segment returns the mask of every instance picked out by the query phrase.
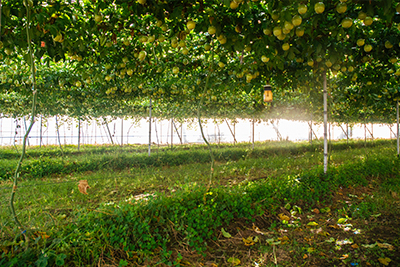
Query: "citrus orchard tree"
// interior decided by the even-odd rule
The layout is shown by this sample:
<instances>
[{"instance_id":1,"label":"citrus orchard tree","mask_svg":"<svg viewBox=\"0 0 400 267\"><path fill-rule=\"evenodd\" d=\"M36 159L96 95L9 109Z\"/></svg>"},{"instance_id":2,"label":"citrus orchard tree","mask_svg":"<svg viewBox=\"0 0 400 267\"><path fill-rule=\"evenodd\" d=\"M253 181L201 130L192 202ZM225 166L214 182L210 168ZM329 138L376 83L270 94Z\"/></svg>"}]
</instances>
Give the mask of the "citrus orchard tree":
<instances>
[{"instance_id":1,"label":"citrus orchard tree","mask_svg":"<svg viewBox=\"0 0 400 267\"><path fill-rule=\"evenodd\" d=\"M25 99L30 95L32 80L30 76L28 49L30 43L36 62L39 112L46 114L90 115L125 114L148 115L144 104L151 98L162 108L155 113L159 116L191 116L196 113L199 100L204 97L204 114L211 116L226 116L233 113L239 117L276 117L273 112L268 116L263 110L261 89L264 84L269 83L273 85L276 100L271 107L279 106L281 111L286 107L301 106L306 118L321 113L321 74L327 71L331 94L339 96L344 92L358 88L357 95L369 95L368 83L378 84L377 79L391 80L391 90L397 91L396 75L400 75L397 59L399 54L399 4L395 1L384 0L380 1L208 1L202 0L194 3L190 1L15 1L3 1L1 13L1 92L7 100L11 93ZM348 103L336 101L334 106L339 110L345 110ZM384 77L379 75L378 64L388 73ZM335 84L336 76L340 77L340 86ZM31 112L22 110L12 114L22 114ZM207 76L209 84L204 92ZM379 98L379 104L387 99ZM30 36L28 43L27 30Z\"/></svg>"}]
</instances>

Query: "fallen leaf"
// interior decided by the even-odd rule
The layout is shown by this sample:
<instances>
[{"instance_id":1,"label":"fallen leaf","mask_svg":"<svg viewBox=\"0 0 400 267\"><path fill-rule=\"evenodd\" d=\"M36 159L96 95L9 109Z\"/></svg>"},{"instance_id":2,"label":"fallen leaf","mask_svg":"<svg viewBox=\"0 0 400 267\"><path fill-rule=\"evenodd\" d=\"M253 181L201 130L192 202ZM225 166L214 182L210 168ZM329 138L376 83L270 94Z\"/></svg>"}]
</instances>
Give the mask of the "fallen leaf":
<instances>
[{"instance_id":1,"label":"fallen leaf","mask_svg":"<svg viewBox=\"0 0 400 267\"><path fill-rule=\"evenodd\" d=\"M319 255L322 256L327 256L324 252L320 252Z\"/></svg>"},{"instance_id":2,"label":"fallen leaf","mask_svg":"<svg viewBox=\"0 0 400 267\"><path fill-rule=\"evenodd\" d=\"M286 236L284 236L277 239L283 241L287 241L290 239Z\"/></svg>"},{"instance_id":3,"label":"fallen leaf","mask_svg":"<svg viewBox=\"0 0 400 267\"><path fill-rule=\"evenodd\" d=\"M90 187L88 184L87 180L80 180L78 186L79 191L83 194L87 194L85 195L89 194L87 193L87 189L91 188Z\"/></svg>"},{"instance_id":4,"label":"fallen leaf","mask_svg":"<svg viewBox=\"0 0 400 267\"><path fill-rule=\"evenodd\" d=\"M391 261L391 259L386 257L387 258L380 258L378 259L380 263L381 263L386 266L388 266Z\"/></svg>"},{"instance_id":5,"label":"fallen leaf","mask_svg":"<svg viewBox=\"0 0 400 267\"><path fill-rule=\"evenodd\" d=\"M285 244L289 242L289 238L286 236L284 236L277 239L283 244Z\"/></svg>"},{"instance_id":6,"label":"fallen leaf","mask_svg":"<svg viewBox=\"0 0 400 267\"><path fill-rule=\"evenodd\" d=\"M50 237L46 232L41 232L39 231L35 233L37 235L35 236L39 236L43 239L46 239Z\"/></svg>"},{"instance_id":7,"label":"fallen leaf","mask_svg":"<svg viewBox=\"0 0 400 267\"><path fill-rule=\"evenodd\" d=\"M339 259L343 260L348 258L350 256L347 254L343 254L345 255L341 255L343 256L339 258Z\"/></svg>"},{"instance_id":8,"label":"fallen leaf","mask_svg":"<svg viewBox=\"0 0 400 267\"><path fill-rule=\"evenodd\" d=\"M282 213L281 213L278 215L281 221L288 221L291 219L286 215L285 215Z\"/></svg>"},{"instance_id":9,"label":"fallen leaf","mask_svg":"<svg viewBox=\"0 0 400 267\"><path fill-rule=\"evenodd\" d=\"M244 243L244 245L248 246L252 246L253 245L257 242L259 241L258 237L253 237L251 236L247 238L242 238L242 239Z\"/></svg>"},{"instance_id":10,"label":"fallen leaf","mask_svg":"<svg viewBox=\"0 0 400 267\"><path fill-rule=\"evenodd\" d=\"M324 207L326 208L323 208L319 211L322 213L327 213L331 212L331 209L328 207Z\"/></svg>"},{"instance_id":11,"label":"fallen leaf","mask_svg":"<svg viewBox=\"0 0 400 267\"><path fill-rule=\"evenodd\" d=\"M303 259L307 259L308 257L307 253L306 255L305 253L303 256Z\"/></svg>"},{"instance_id":12,"label":"fallen leaf","mask_svg":"<svg viewBox=\"0 0 400 267\"><path fill-rule=\"evenodd\" d=\"M316 249L311 247L307 249L307 252L310 253L314 252L315 250Z\"/></svg>"},{"instance_id":13,"label":"fallen leaf","mask_svg":"<svg viewBox=\"0 0 400 267\"><path fill-rule=\"evenodd\" d=\"M397 198L397 193L393 191L391 191L391 194L393 198Z\"/></svg>"},{"instance_id":14,"label":"fallen leaf","mask_svg":"<svg viewBox=\"0 0 400 267\"><path fill-rule=\"evenodd\" d=\"M381 243L377 242L377 244L380 248L384 248L390 250L388 251L393 251L394 249L393 245L391 245L387 243Z\"/></svg>"},{"instance_id":15,"label":"fallen leaf","mask_svg":"<svg viewBox=\"0 0 400 267\"><path fill-rule=\"evenodd\" d=\"M360 247L356 244L354 244L350 246L354 249L356 249Z\"/></svg>"},{"instance_id":16,"label":"fallen leaf","mask_svg":"<svg viewBox=\"0 0 400 267\"><path fill-rule=\"evenodd\" d=\"M310 222L306 225L309 226L318 226L318 223L314 222Z\"/></svg>"},{"instance_id":17,"label":"fallen leaf","mask_svg":"<svg viewBox=\"0 0 400 267\"><path fill-rule=\"evenodd\" d=\"M221 231L224 237L229 238L233 237L230 235L232 234L230 234L223 229L225 228L221 228Z\"/></svg>"},{"instance_id":18,"label":"fallen leaf","mask_svg":"<svg viewBox=\"0 0 400 267\"><path fill-rule=\"evenodd\" d=\"M316 208L312 210L313 213L318 214L320 213L320 210Z\"/></svg>"},{"instance_id":19,"label":"fallen leaf","mask_svg":"<svg viewBox=\"0 0 400 267\"><path fill-rule=\"evenodd\" d=\"M364 245L365 244L361 245L366 248L373 248L378 244L376 243L372 244L366 244Z\"/></svg>"},{"instance_id":20,"label":"fallen leaf","mask_svg":"<svg viewBox=\"0 0 400 267\"><path fill-rule=\"evenodd\" d=\"M228 264L229 263L233 264L235 266L239 265L241 262L238 258L230 257L232 258L228 258L227 262L228 260Z\"/></svg>"}]
</instances>

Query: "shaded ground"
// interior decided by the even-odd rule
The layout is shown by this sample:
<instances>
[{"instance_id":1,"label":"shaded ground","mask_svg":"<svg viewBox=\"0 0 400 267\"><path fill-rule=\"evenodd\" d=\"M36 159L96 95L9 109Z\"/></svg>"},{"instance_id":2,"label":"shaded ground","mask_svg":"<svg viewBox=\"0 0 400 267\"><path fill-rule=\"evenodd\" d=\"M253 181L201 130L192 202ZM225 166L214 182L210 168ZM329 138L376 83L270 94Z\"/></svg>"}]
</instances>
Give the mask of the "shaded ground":
<instances>
[{"instance_id":1,"label":"shaded ground","mask_svg":"<svg viewBox=\"0 0 400 267\"><path fill-rule=\"evenodd\" d=\"M341 189L336 192L330 205L324 205L318 204L313 207L298 206L291 204L281 208L276 214L265 214L261 217L255 217L254 221L244 220L239 220L225 227L223 231L219 231L216 241L211 241L208 245L208 249L202 254L191 250L188 245L178 238L170 250L173 251L171 258L174 266L321 266L400 266L400 216L399 209L394 209L390 212L373 214L367 219L352 218L360 204L373 197L373 190L371 185L367 187L349 188ZM153 266L160 260L153 257L151 261L138 262L137 266ZM400 200L396 193L392 192L390 198L394 205L399 206ZM168 266L161 264L157 266Z\"/></svg>"}]
</instances>

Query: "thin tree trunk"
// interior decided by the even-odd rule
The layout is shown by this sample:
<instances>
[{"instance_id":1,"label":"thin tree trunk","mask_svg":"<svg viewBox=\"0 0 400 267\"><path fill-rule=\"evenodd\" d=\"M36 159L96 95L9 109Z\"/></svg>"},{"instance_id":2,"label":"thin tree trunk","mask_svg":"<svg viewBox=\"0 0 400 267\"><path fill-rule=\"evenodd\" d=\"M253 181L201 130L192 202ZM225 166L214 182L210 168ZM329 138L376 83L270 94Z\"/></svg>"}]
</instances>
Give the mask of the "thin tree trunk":
<instances>
[{"instance_id":1,"label":"thin tree trunk","mask_svg":"<svg viewBox=\"0 0 400 267\"><path fill-rule=\"evenodd\" d=\"M230 126L227 120L225 118L225 121L232 135L234 140L234 144L237 142L235 136L235 135Z\"/></svg>"},{"instance_id":2,"label":"thin tree trunk","mask_svg":"<svg viewBox=\"0 0 400 267\"><path fill-rule=\"evenodd\" d=\"M255 139L254 135L255 129L255 121L253 117L252 124L252 148L254 151L255 143L254 145L255 141L254 139Z\"/></svg>"},{"instance_id":3,"label":"thin tree trunk","mask_svg":"<svg viewBox=\"0 0 400 267\"><path fill-rule=\"evenodd\" d=\"M41 147L43 142L42 135L43 134L42 131L42 124L43 126L42 119L42 115L40 115L40 134L39 145L41 149Z\"/></svg>"},{"instance_id":4,"label":"thin tree trunk","mask_svg":"<svg viewBox=\"0 0 400 267\"><path fill-rule=\"evenodd\" d=\"M123 145L123 118L121 118L121 148Z\"/></svg>"},{"instance_id":5,"label":"thin tree trunk","mask_svg":"<svg viewBox=\"0 0 400 267\"><path fill-rule=\"evenodd\" d=\"M177 128L175 123L174 122L172 118L172 122L174 127L179 139L180 139L180 143L183 144L182 138L180 134L179 133L178 128Z\"/></svg>"},{"instance_id":6,"label":"thin tree trunk","mask_svg":"<svg viewBox=\"0 0 400 267\"><path fill-rule=\"evenodd\" d=\"M366 127L367 130L371 136L372 140L374 140L373 132L372 132Z\"/></svg>"},{"instance_id":7,"label":"thin tree trunk","mask_svg":"<svg viewBox=\"0 0 400 267\"><path fill-rule=\"evenodd\" d=\"M15 132L13 140L13 145L14 147L17 152L18 153L19 153L18 149L16 145L16 140L18 133L18 121L19 120L15 119L16 124L15 128Z\"/></svg>"},{"instance_id":8,"label":"thin tree trunk","mask_svg":"<svg viewBox=\"0 0 400 267\"><path fill-rule=\"evenodd\" d=\"M348 141L348 134L344 129L340 123L339 125L340 127L347 138Z\"/></svg>"},{"instance_id":9,"label":"thin tree trunk","mask_svg":"<svg viewBox=\"0 0 400 267\"><path fill-rule=\"evenodd\" d=\"M173 125L173 120L171 117L171 150L173 147L173 128L174 130Z\"/></svg>"},{"instance_id":10,"label":"thin tree trunk","mask_svg":"<svg viewBox=\"0 0 400 267\"><path fill-rule=\"evenodd\" d=\"M151 120L152 104L152 100L150 97L149 112L149 138L148 153L149 158L151 155Z\"/></svg>"},{"instance_id":11,"label":"thin tree trunk","mask_svg":"<svg viewBox=\"0 0 400 267\"><path fill-rule=\"evenodd\" d=\"M108 123L104 117L103 119L105 124L110 138L112 145L114 145L114 144L111 132L110 131Z\"/></svg>"},{"instance_id":12,"label":"thin tree trunk","mask_svg":"<svg viewBox=\"0 0 400 267\"><path fill-rule=\"evenodd\" d=\"M78 151L80 150L80 146L81 132L81 120L79 116L78 121Z\"/></svg>"},{"instance_id":13,"label":"thin tree trunk","mask_svg":"<svg viewBox=\"0 0 400 267\"><path fill-rule=\"evenodd\" d=\"M327 85L326 72L324 72L323 75L323 98L324 112L323 110L324 118L324 171L325 175L327 173L328 163L328 149L327 130Z\"/></svg>"},{"instance_id":14,"label":"thin tree trunk","mask_svg":"<svg viewBox=\"0 0 400 267\"><path fill-rule=\"evenodd\" d=\"M26 132L27 131L27 127L26 120L25 116L23 116L25 131ZM30 142L28 137L27 142L27 146L29 147L30 146Z\"/></svg>"},{"instance_id":15,"label":"thin tree trunk","mask_svg":"<svg viewBox=\"0 0 400 267\"><path fill-rule=\"evenodd\" d=\"M57 136L58 142L61 152L62 156L64 156L64 155L61 143L59 129L58 121L58 117L56 114L55 119L56 124Z\"/></svg>"},{"instance_id":16,"label":"thin tree trunk","mask_svg":"<svg viewBox=\"0 0 400 267\"><path fill-rule=\"evenodd\" d=\"M17 189L19 174L22 162L24 158L26 150L26 143L30 132L35 122L36 110L37 92L36 85L35 66L32 48L31 45L31 39L29 31L30 26L31 22L30 15L30 10L31 9L27 8L27 27L26 27L28 46L28 54L30 58L30 63L32 78L32 105L31 118L30 125L26 132L24 136L21 156L17 165L16 171L15 171L14 175L12 191L10 198L10 209L14 220L17 226L23 229L21 224L17 217L15 210L14 204L14 200ZM26 239L26 248L30 247L29 246L29 239L28 235L24 235Z\"/></svg>"}]
</instances>

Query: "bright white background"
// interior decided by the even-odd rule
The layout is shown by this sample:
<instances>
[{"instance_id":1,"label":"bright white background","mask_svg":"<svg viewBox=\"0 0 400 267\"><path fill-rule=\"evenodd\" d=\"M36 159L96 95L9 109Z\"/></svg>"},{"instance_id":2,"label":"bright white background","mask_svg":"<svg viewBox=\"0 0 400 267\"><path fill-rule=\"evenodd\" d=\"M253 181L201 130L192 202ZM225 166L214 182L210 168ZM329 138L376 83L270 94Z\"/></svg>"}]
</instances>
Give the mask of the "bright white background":
<instances>
[{"instance_id":1,"label":"bright white background","mask_svg":"<svg viewBox=\"0 0 400 267\"><path fill-rule=\"evenodd\" d=\"M136 144L149 144L149 120L143 119L136 123L130 120L117 119L108 123L114 144ZM4 146L16 144L22 144L22 139L26 129L29 125L29 120L20 119L2 118L0 122L0 145ZM100 121L93 120L88 122L81 121L81 144L106 144L111 142L106 126ZM309 127L307 122L281 120L275 121L275 125L283 139L294 141L309 140ZM209 119L203 126L206 137L212 142L233 142L233 137L225 121L216 123ZM78 121L68 118L58 118L61 144L78 144ZM152 124L152 132L151 141L156 144L171 144L171 122L166 120L160 121L156 119ZM175 122L179 134L182 138L183 143L203 143L197 120L192 123L184 123L181 128L181 123ZM235 134L237 142L252 142L252 122L248 120L239 120L235 127L229 120L230 127ZM51 145L58 144L56 128L55 117L43 119L42 128L42 145ZM278 140L277 132L271 123L267 122L255 123L254 135L255 141ZM367 124L366 138L371 138L370 131L375 138L395 138L396 129L395 125ZM40 120L37 120L30 134L29 145L39 145L40 135ZM343 139L347 137L339 126L331 125L331 139ZM364 125L359 124L352 128L351 139L364 138ZM313 124L314 137L323 138L323 125ZM180 143L180 139L174 128L172 142L176 144ZM346 130L346 125L342 124L343 129ZM121 141L121 131L124 135ZM17 133L14 139L15 131Z\"/></svg>"}]
</instances>

